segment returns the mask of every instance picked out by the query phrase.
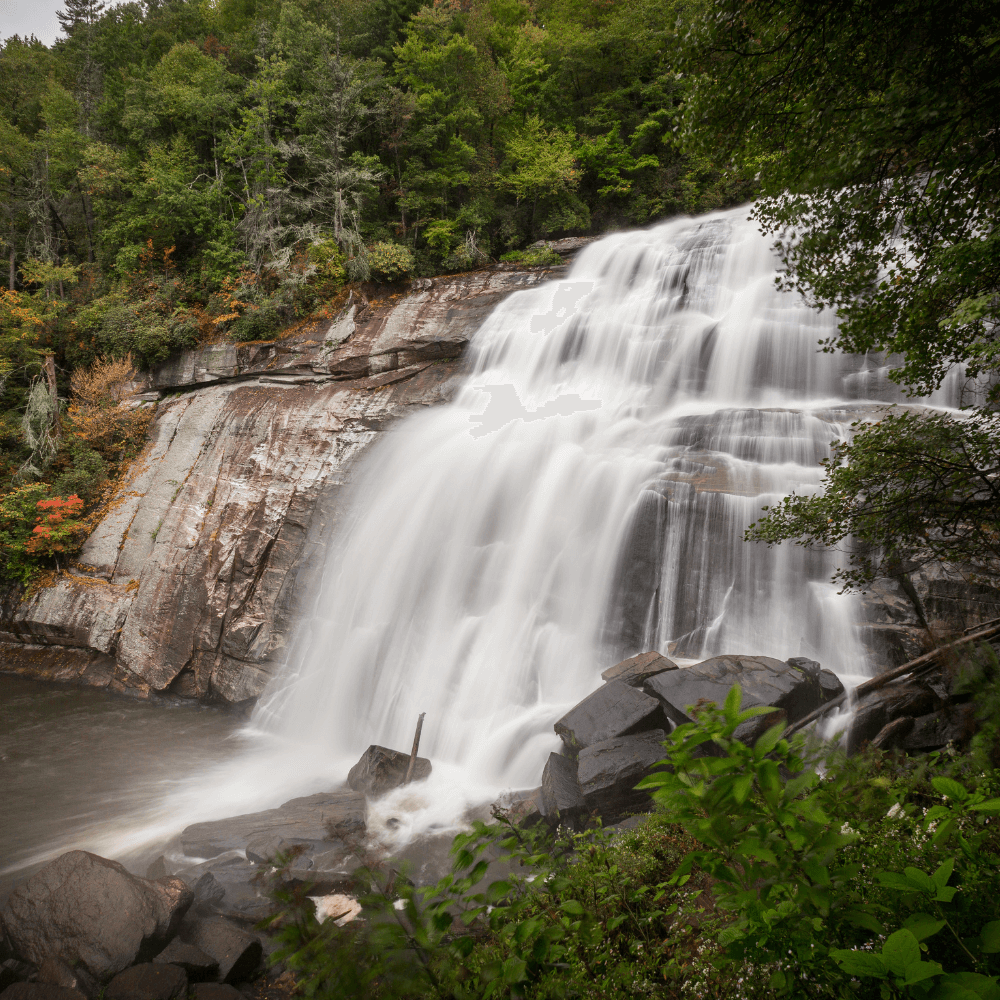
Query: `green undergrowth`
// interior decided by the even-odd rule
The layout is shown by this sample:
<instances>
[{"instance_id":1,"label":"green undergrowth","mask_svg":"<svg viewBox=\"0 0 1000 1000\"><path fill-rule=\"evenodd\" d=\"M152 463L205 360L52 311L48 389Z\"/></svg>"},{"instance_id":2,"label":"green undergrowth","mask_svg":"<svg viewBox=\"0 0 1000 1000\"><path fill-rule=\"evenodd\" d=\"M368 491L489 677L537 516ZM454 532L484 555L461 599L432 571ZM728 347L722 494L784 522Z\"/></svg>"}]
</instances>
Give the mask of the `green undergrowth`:
<instances>
[{"instance_id":1,"label":"green undergrowth","mask_svg":"<svg viewBox=\"0 0 1000 1000\"><path fill-rule=\"evenodd\" d=\"M656 809L633 830L521 828L503 811L454 839L454 872L432 887L416 888L403 871L373 863L361 872L363 918L344 924L316 921L306 886L290 892L276 876L272 889L276 912L267 925L282 946L273 958L295 972L301 994L310 997L767 997L918 998L922 1000L999 1000L1000 942L997 816L1000 812L1000 781L988 758L995 727L967 754L944 752L915 759L873 752L848 761L836 748L810 746L802 735L786 741L778 724L749 747L733 737L736 726L767 708L740 712L740 691L734 688L722 709L709 705L668 737L662 768L642 782L654 799ZM979 690L996 680L996 657Z\"/></svg>"}]
</instances>

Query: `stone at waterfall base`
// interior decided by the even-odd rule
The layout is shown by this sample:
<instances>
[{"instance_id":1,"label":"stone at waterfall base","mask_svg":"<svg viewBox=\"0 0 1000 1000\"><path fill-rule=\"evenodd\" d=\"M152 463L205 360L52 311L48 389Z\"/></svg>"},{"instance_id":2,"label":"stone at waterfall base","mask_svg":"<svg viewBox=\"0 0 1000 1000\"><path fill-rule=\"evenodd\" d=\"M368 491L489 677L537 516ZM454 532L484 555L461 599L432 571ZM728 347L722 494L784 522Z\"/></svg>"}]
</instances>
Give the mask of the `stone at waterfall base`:
<instances>
[{"instance_id":1,"label":"stone at waterfall base","mask_svg":"<svg viewBox=\"0 0 1000 1000\"><path fill-rule=\"evenodd\" d=\"M167 964L144 963L132 967L114 977L105 990L105 1000L173 1000L186 994L188 982L186 973L179 967Z\"/></svg>"},{"instance_id":2,"label":"stone at waterfall base","mask_svg":"<svg viewBox=\"0 0 1000 1000\"><path fill-rule=\"evenodd\" d=\"M76 989L45 983L18 982L11 985L0 993L0 1000L87 1000L84 994Z\"/></svg>"},{"instance_id":3,"label":"stone at waterfall base","mask_svg":"<svg viewBox=\"0 0 1000 1000\"><path fill-rule=\"evenodd\" d=\"M262 945L257 937L237 927L222 917L210 917L187 924L181 930L182 939L208 955L218 963L217 979L224 982L241 982L249 978L256 971L263 953Z\"/></svg>"},{"instance_id":4,"label":"stone at waterfall base","mask_svg":"<svg viewBox=\"0 0 1000 1000\"><path fill-rule=\"evenodd\" d=\"M654 770L653 765L665 758L663 743L667 734L662 730L653 730L645 733L617 738L590 746L580 752L576 777L588 810L598 812L606 822L631 812L650 809L651 801L648 793L636 790L635 785Z\"/></svg>"},{"instance_id":5,"label":"stone at waterfall base","mask_svg":"<svg viewBox=\"0 0 1000 1000\"><path fill-rule=\"evenodd\" d=\"M349 772L347 782L349 787L370 797L378 797L404 783L409 763L410 755L403 752L372 744ZM424 780L430 776L433 768L429 759L417 757L415 761L412 781Z\"/></svg>"},{"instance_id":6,"label":"stone at waterfall base","mask_svg":"<svg viewBox=\"0 0 1000 1000\"><path fill-rule=\"evenodd\" d=\"M93 978L103 983L136 962L157 952L169 941L192 902L193 894L183 881L172 876L150 881L131 874L120 864L84 851L72 851L51 862L13 891L0 917L10 944L19 958L39 966L52 955L71 963L79 962Z\"/></svg>"},{"instance_id":7,"label":"stone at waterfall base","mask_svg":"<svg viewBox=\"0 0 1000 1000\"><path fill-rule=\"evenodd\" d=\"M555 730L569 751L575 753L584 747L610 739L656 728L670 729L658 700L620 680L611 680L586 698L555 723ZM668 676L676 670L655 676Z\"/></svg>"}]
</instances>

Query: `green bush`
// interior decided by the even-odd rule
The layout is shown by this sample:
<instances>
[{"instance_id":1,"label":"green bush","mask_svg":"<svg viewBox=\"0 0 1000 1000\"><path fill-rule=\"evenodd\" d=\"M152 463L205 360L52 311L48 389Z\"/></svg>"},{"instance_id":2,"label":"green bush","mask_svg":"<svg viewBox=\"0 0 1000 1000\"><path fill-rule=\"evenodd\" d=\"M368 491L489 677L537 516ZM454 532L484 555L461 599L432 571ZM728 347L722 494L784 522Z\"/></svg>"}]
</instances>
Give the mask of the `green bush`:
<instances>
[{"instance_id":1,"label":"green bush","mask_svg":"<svg viewBox=\"0 0 1000 1000\"><path fill-rule=\"evenodd\" d=\"M523 250L509 252L498 258L504 262L515 263L526 267L562 265L563 261L561 257L547 246L533 247Z\"/></svg>"},{"instance_id":2,"label":"green bush","mask_svg":"<svg viewBox=\"0 0 1000 1000\"><path fill-rule=\"evenodd\" d=\"M31 483L14 489L0 497L0 576L27 585L39 564L39 558L30 552L28 546L39 519L38 503L49 498L52 492L51 487L45 483Z\"/></svg>"},{"instance_id":3,"label":"green bush","mask_svg":"<svg viewBox=\"0 0 1000 1000\"><path fill-rule=\"evenodd\" d=\"M414 266L414 259L410 250L402 245L386 242L376 242L369 246L366 253L368 268L371 276L374 280L387 283L397 281L412 273Z\"/></svg>"}]
</instances>

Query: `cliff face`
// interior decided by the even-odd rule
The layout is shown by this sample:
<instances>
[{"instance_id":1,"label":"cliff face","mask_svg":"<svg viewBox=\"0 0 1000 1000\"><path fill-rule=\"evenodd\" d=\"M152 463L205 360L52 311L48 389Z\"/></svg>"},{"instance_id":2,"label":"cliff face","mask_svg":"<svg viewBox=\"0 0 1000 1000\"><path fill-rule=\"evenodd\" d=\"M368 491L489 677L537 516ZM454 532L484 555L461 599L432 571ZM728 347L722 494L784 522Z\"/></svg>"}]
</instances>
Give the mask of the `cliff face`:
<instances>
[{"instance_id":1,"label":"cliff face","mask_svg":"<svg viewBox=\"0 0 1000 1000\"><path fill-rule=\"evenodd\" d=\"M133 468L130 481L86 543L79 560L86 570L73 569L26 601L7 600L0 619L0 662L6 671L55 680L68 680L142 693L166 691L203 700L239 704L257 698L281 659L298 587L317 559L337 513L337 493L357 459L393 422L415 407L435 405L449 399L468 339L495 304L511 292L556 276L559 269L495 270L415 282L408 294L376 302L352 297L332 322L270 344L216 344L180 355L151 371L143 397L158 404L147 450Z\"/></svg>"}]
</instances>

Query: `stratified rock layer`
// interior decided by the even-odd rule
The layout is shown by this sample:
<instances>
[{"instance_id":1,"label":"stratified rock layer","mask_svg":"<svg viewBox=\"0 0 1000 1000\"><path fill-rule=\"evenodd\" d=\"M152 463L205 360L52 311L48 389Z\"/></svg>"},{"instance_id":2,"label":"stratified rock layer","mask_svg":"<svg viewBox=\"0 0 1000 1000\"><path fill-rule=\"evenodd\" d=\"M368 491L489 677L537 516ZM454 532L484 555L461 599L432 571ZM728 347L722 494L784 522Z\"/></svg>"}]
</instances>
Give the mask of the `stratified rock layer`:
<instances>
[{"instance_id":1,"label":"stratified rock layer","mask_svg":"<svg viewBox=\"0 0 1000 1000\"><path fill-rule=\"evenodd\" d=\"M511 292L547 280L559 271L495 269L414 283L407 294L389 294L379 302L353 295L332 321L269 344L220 344L182 353L151 371L142 398L159 401L147 449L131 470L131 478L86 543L76 568L24 602L9 594L0 607L0 669L22 675L147 693L165 690L180 696L230 704L250 704L262 692L280 658L294 611L293 594L306 591L338 515L338 489L348 482L354 462L390 425L415 408L439 404L451 397L464 345L494 305Z\"/></svg>"}]
</instances>

